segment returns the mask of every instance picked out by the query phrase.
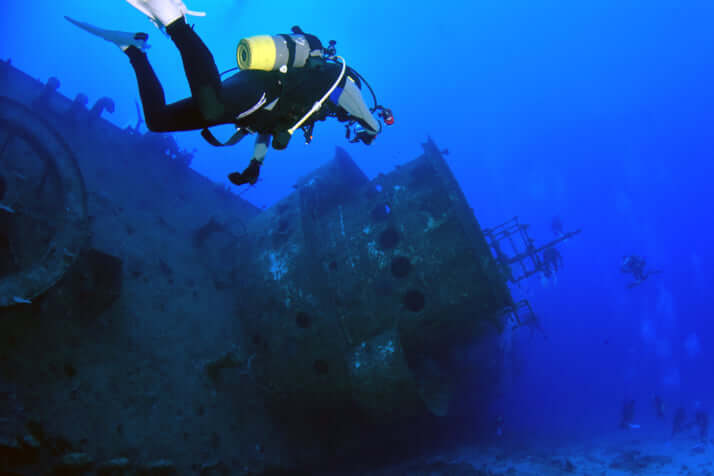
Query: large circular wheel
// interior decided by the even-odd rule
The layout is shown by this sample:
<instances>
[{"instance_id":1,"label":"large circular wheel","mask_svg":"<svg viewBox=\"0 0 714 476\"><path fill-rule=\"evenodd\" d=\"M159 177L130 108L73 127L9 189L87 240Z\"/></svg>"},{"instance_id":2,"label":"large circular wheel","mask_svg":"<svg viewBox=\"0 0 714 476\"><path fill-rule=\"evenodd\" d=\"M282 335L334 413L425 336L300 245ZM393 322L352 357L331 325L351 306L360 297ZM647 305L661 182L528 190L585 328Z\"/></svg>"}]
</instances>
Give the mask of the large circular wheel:
<instances>
[{"instance_id":1,"label":"large circular wheel","mask_svg":"<svg viewBox=\"0 0 714 476\"><path fill-rule=\"evenodd\" d=\"M23 105L6 97L0 97L0 308L29 301L41 294L56 283L73 264L87 243L88 225L86 190L77 162L71 150L56 131L35 112Z\"/></svg>"}]
</instances>

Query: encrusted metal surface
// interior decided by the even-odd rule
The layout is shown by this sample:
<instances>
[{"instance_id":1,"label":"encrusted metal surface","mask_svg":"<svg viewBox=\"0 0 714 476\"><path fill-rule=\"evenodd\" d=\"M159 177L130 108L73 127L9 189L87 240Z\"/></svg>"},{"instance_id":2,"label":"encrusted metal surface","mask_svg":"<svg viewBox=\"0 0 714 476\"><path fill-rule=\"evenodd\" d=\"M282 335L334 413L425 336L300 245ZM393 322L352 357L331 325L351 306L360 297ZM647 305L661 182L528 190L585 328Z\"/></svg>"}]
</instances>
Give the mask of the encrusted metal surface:
<instances>
[{"instance_id":1,"label":"encrusted metal surface","mask_svg":"<svg viewBox=\"0 0 714 476\"><path fill-rule=\"evenodd\" d=\"M0 97L0 177L3 187L0 203L0 296L0 306L5 307L30 301L55 284L73 264L87 243L88 231L87 202L85 186L73 153L54 129L36 113L23 105L5 97Z\"/></svg>"},{"instance_id":2,"label":"encrusted metal surface","mask_svg":"<svg viewBox=\"0 0 714 476\"><path fill-rule=\"evenodd\" d=\"M510 293L460 189L434 145L428 143L423 156L369 182L342 151L335 160L299 183L295 192L252 222L240 249L240 264L247 274L242 296L240 320L253 344L257 379L281 408L306 407L317 409L359 407L371 418L380 420L429 412L440 415L448 412L451 370L443 357L454 346L464 345L503 326L501 309L511 302Z\"/></svg>"}]
</instances>

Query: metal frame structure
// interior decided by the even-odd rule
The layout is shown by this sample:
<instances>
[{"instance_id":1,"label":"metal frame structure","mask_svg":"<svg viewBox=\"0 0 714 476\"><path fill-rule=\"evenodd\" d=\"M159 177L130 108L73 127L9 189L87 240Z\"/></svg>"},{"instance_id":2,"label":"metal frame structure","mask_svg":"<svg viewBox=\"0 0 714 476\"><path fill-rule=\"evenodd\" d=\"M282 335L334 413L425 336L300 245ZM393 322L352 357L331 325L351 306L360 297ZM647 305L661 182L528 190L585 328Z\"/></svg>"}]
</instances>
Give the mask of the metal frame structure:
<instances>
[{"instance_id":1,"label":"metal frame structure","mask_svg":"<svg viewBox=\"0 0 714 476\"><path fill-rule=\"evenodd\" d=\"M497 261L510 282L517 283L538 273L545 271L546 267L542 255L544 251L580 233L581 229L566 233L551 241L541 246L536 247L534 240L528 234L529 225L520 223L519 218L516 216L495 227L483 230ZM511 247L505 252L501 243L505 241Z\"/></svg>"}]
</instances>

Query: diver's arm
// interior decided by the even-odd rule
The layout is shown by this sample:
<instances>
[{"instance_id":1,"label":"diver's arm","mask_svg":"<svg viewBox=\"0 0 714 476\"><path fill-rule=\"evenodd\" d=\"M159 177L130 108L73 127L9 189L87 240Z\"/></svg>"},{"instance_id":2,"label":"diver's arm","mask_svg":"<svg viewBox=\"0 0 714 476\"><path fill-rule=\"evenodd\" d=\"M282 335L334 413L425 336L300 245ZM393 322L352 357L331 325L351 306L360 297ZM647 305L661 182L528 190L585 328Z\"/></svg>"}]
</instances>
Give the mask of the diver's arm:
<instances>
[{"instance_id":1,"label":"diver's arm","mask_svg":"<svg viewBox=\"0 0 714 476\"><path fill-rule=\"evenodd\" d=\"M254 155L250 162L249 166L241 173L235 172L231 173L228 177L230 181L236 185L241 185L248 184L253 185L257 183L261 167L267 152L270 142L271 136L268 134L258 134L254 148Z\"/></svg>"}]
</instances>

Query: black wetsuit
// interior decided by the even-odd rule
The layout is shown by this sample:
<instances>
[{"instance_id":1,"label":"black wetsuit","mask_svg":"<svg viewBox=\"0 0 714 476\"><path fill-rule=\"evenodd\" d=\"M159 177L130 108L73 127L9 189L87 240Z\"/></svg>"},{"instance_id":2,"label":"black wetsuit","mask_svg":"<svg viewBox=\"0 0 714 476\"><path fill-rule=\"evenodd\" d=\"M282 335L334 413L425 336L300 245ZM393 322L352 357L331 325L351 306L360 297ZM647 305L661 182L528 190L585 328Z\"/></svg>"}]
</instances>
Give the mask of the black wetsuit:
<instances>
[{"instance_id":1,"label":"black wetsuit","mask_svg":"<svg viewBox=\"0 0 714 476\"><path fill-rule=\"evenodd\" d=\"M340 65L320 62L309 67L295 69L287 73L244 70L222 82L212 54L200 38L182 18L167 27L167 32L180 51L192 96L167 106L163 89L150 64L145 53L132 46L126 50L136 74L147 126L151 131L164 132L196 130L220 124L234 124L258 133L273 134L289 129L328 91L340 74ZM337 108L328 101L320 114L311 118L309 122L322 118L327 111ZM269 111L264 108L278 98L277 104ZM253 113L251 110L261 104Z\"/></svg>"}]
</instances>

